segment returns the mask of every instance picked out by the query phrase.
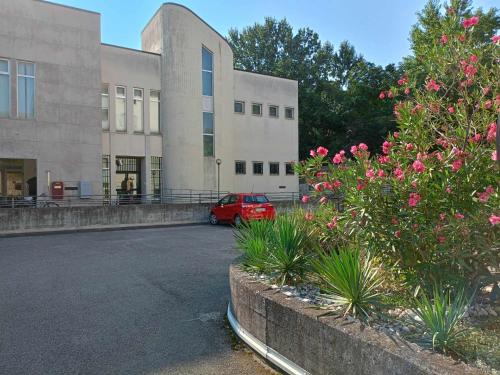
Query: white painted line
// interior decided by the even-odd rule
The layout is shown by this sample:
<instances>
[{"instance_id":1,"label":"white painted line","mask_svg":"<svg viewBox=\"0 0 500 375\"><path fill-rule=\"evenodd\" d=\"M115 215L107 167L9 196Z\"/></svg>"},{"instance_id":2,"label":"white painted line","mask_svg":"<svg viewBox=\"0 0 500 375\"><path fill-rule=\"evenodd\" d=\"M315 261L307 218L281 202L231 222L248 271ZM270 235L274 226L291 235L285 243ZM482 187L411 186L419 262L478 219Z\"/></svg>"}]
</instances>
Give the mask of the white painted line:
<instances>
[{"instance_id":1,"label":"white painted line","mask_svg":"<svg viewBox=\"0 0 500 375\"><path fill-rule=\"evenodd\" d=\"M285 357L256 338L241 326L234 316L231 309L231 303L228 304L227 314L230 324L235 333L249 346L260 355L290 375L311 375L311 374Z\"/></svg>"}]
</instances>

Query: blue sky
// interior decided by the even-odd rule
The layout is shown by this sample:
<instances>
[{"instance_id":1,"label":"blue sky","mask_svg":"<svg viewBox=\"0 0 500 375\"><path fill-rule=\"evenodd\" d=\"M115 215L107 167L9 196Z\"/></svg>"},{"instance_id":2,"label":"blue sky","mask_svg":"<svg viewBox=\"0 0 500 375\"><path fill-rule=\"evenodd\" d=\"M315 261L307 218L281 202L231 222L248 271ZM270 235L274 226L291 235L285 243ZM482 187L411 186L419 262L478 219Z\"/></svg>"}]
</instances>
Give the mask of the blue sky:
<instances>
[{"instance_id":1,"label":"blue sky","mask_svg":"<svg viewBox=\"0 0 500 375\"><path fill-rule=\"evenodd\" d=\"M354 45L357 51L370 61L383 65L400 61L402 57L409 54L409 44L408 39L410 28L416 21L416 12L422 9L427 0L257 0L238 2L226 0L177 0L182 4L191 9L223 35L225 36L231 27L241 29L256 22L262 22L266 16L272 16L278 19L286 18L296 30L301 27L310 27L320 35L321 40L328 40L337 47L342 40L348 40ZM140 33L147 22L164 1L158 0L52 0L56 2L102 13L102 42L140 49ZM497 0L474 0L474 6L486 9L498 5Z\"/></svg>"}]
</instances>

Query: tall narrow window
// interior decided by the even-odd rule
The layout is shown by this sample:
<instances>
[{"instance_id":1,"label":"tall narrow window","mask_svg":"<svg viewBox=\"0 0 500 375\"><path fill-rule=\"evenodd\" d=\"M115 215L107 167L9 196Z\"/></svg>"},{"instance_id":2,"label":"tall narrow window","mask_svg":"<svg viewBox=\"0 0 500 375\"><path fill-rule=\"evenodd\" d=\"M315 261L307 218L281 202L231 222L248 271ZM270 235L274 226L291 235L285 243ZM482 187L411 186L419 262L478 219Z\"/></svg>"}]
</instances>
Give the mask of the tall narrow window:
<instances>
[{"instance_id":1,"label":"tall narrow window","mask_svg":"<svg viewBox=\"0 0 500 375\"><path fill-rule=\"evenodd\" d=\"M150 132L153 133L160 133L160 91L152 91L154 90L150 91Z\"/></svg>"},{"instance_id":2,"label":"tall narrow window","mask_svg":"<svg viewBox=\"0 0 500 375\"><path fill-rule=\"evenodd\" d=\"M22 119L34 119L35 115L35 65L32 63L22 62L18 62L17 69L17 73L18 111L18 117Z\"/></svg>"},{"instance_id":3,"label":"tall narrow window","mask_svg":"<svg viewBox=\"0 0 500 375\"><path fill-rule=\"evenodd\" d=\"M214 126L213 113L203 112L203 142L204 156L214 156Z\"/></svg>"},{"instance_id":4,"label":"tall narrow window","mask_svg":"<svg viewBox=\"0 0 500 375\"><path fill-rule=\"evenodd\" d=\"M106 83L102 85L101 98L101 104L102 110L101 108L102 116L102 129L105 130L109 130L109 87Z\"/></svg>"},{"instance_id":5,"label":"tall narrow window","mask_svg":"<svg viewBox=\"0 0 500 375\"><path fill-rule=\"evenodd\" d=\"M202 95L207 96L213 96L213 53L208 50L207 48L203 47L202 50Z\"/></svg>"},{"instance_id":6,"label":"tall narrow window","mask_svg":"<svg viewBox=\"0 0 500 375\"><path fill-rule=\"evenodd\" d=\"M126 123L126 91L125 87L117 86L116 88L115 103L116 131L126 131L127 128Z\"/></svg>"},{"instance_id":7,"label":"tall narrow window","mask_svg":"<svg viewBox=\"0 0 500 375\"><path fill-rule=\"evenodd\" d=\"M154 199L158 199L161 198L161 179L162 161L162 157L152 156L151 159L151 189Z\"/></svg>"},{"instance_id":8,"label":"tall narrow window","mask_svg":"<svg viewBox=\"0 0 500 375\"><path fill-rule=\"evenodd\" d=\"M10 77L9 62L8 60L0 59L0 117L9 117L10 111Z\"/></svg>"},{"instance_id":9,"label":"tall narrow window","mask_svg":"<svg viewBox=\"0 0 500 375\"><path fill-rule=\"evenodd\" d=\"M103 189L103 193L104 197L109 198L111 194L111 190L110 181L111 183L110 174L110 155L103 155L102 158L102 171Z\"/></svg>"},{"instance_id":10,"label":"tall narrow window","mask_svg":"<svg viewBox=\"0 0 500 375\"><path fill-rule=\"evenodd\" d=\"M143 90L135 88L133 90L133 126L135 132L143 132L144 129L143 124Z\"/></svg>"}]
</instances>

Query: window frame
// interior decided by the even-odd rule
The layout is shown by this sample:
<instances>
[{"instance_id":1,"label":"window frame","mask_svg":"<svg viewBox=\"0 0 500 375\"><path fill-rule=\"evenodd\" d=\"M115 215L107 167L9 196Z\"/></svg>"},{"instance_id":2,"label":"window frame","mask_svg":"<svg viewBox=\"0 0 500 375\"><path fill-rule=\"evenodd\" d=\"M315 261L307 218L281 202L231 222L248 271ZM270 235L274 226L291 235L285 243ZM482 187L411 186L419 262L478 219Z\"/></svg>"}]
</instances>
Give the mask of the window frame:
<instances>
[{"instance_id":1,"label":"window frame","mask_svg":"<svg viewBox=\"0 0 500 375\"><path fill-rule=\"evenodd\" d=\"M263 176L264 172L263 163L264 165L263 161L253 161L252 164L252 169L253 175L259 176ZM257 165L260 164L261 168L261 173L256 173L255 170L255 166Z\"/></svg>"},{"instance_id":2,"label":"window frame","mask_svg":"<svg viewBox=\"0 0 500 375\"><path fill-rule=\"evenodd\" d=\"M279 117L279 107L280 106L271 104L269 105L268 106L268 115L270 118L274 118L278 119ZM271 108L276 108L276 115L271 115Z\"/></svg>"},{"instance_id":3,"label":"window frame","mask_svg":"<svg viewBox=\"0 0 500 375\"><path fill-rule=\"evenodd\" d=\"M127 122L127 87L125 86L119 85L115 85L115 128L116 132L125 133L126 133L128 129ZM116 103L117 99L123 99L125 104L124 113L124 121L125 129L118 129L117 125L118 121L117 107ZM122 96L118 94L118 89L123 87L124 91L124 92L123 96Z\"/></svg>"},{"instance_id":4,"label":"window frame","mask_svg":"<svg viewBox=\"0 0 500 375\"><path fill-rule=\"evenodd\" d=\"M246 161L242 160L235 160L235 175L246 175ZM242 172L238 172L238 164L242 165L243 167Z\"/></svg>"},{"instance_id":5,"label":"window frame","mask_svg":"<svg viewBox=\"0 0 500 375\"><path fill-rule=\"evenodd\" d=\"M234 100L234 113L237 114L244 115L245 113L245 101L239 100ZM237 112L235 107L237 103L240 103L242 106L242 110L241 112Z\"/></svg>"},{"instance_id":6,"label":"window frame","mask_svg":"<svg viewBox=\"0 0 500 375\"><path fill-rule=\"evenodd\" d=\"M280 176L280 163L278 162L269 162L269 175L272 176ZM272 169L271 166L277 166L277 173L272 173Z\"/></svg>"},{"instance_id":7,"label":"window frame","mask_svg":"<svg viewBox=\"0 0 500 375\"><path fill-rule=\"evenodd\" d=\"M202 96L209 97L213 97L214 95L214 55L213 51L209 49L209 48L202 44L202 57L201 61L202 81ZM210 73L211 79L211 94L207 96L204 92L204 78L203 80L204 73ZM205 69L204 70L203 61L203 50L205 50L209 53L211 54L211 70Z\"/></svg>"},{"instance_id":8,"label":"window frame","mask_svg":"<svg viewBox=\"0 0 500 375\"><path fill-rule=\"evenodd\" d=\"M133 87L132 92L132 97L133 103L132 101L133 106L132 111L132 125L134 133L136 133L140 134L144 133L144 89L135 87ZM136 128L134 112L136 101L140 101L142 103L141 114L141 119L142 129L138 130ZM136 96L136 90L141 92L141 96Z\"/></svg>"},{"instance_id":9,"label":"window frame","mask_svg":"<svg viewBox=\"0 0 500 375\"><path fill-rule=\"evenodd\" d=\"M295 108L293 107L285 107L285 119L290 120L294 120L295 118ZM287 110L291 110L292 112L292 116L290 117L287 116Z\"/></svg>"},{"instance_id":10,"label":"window frame","mask_svg":"<svg viewBox=\"0 0 500 375\"><path fill-rule=\"evenodd\" d=\"M149 129L151 134L161 134L161 129L160 110L161 94L161 90L154 90L150 89L150 95L149 106L150 104L149 111L149 115L150 113L149 120ZM151 114L152 102L153 104L154 102L157 107L158 111L158 125L157 123L158 130L152 130L151 123L152 119ZM157 92L158 96L156 97L151 95L152 92Z\"/></svg>"},{"instance_id":11,"label":"window frame","mask_svg":"<svg viewBox=\"0 0 500 375\"><path fill-rule=\"evenodd\" d=\"M33 62L22 60L16 60L16 86L17 94L16 92L17 106L16 104L17 110L17 119L24 120L35 120L37 112L36 110L37 106L36 93L36 64ZM20 77L33 79L33 117L19 117L19 111L20 106L19 103L19 79ZM29 64L33 65L33 76L18 73L20 72L19 66L20 64Z\"/></svg>"},{"instance_id":12,"label":"window frame","mask_svg":"<svg viewBox=\"0 0 500 375\"><path fill-rule=\"evenodd\" d=\"M295 176L294 165L296 163L292 162L286 162L285 165L285 175L288 176ZM291 168L292 173L288 173L288 166L292 167Z\"/></svg>"},{"instance_id":13,"label":"window frame","mask_svg":"<svg viewBox=\"0 0 500 375\"><path fill-rule=\"evenodd\" d=\"M202 144L203 152L203 156L206 157L215 157L215 114L212 112L204 112L206 111L202 112L202 138L203 142ZM205 119L205 113L211 115L212 121L212 133L206 133L205 130L204 117ZM212 151L211 155L205 155L205 144L204 140L206 136L208 136L212 137Z\"/></svg>"},{"instance_id":14,"label":"window frame","mask_svg":"<svg viewBox=\"0 0 500 375\"><path fill-rule=\"evenodd\" d=\"M111 86L107 83L102 83L101 86L101 114L104 109L107 109L107 128L103 127L103 123L102 116L101 117L101 127L103 131L109 131L110 129L110 101L109 86ZM107 108L104 108L102 105L103 96L107 98ZM107 90L106 93L104 93L104 88L108 89Z\"/></svg>"},{"instance_id":15,"label":"window frame","mask_svg":"<svg viewBox=\"0 0 500 375\"><path fill-rule=\"evenodd\" d=\"M261 116L263 116L262 111L262 103L260 103L252 102L252 110L251 112L253 116L263 117ZM254 108L254 106L259 106L260 109L259 114L255 114L253 110Z\"/></svg>"},{"instance_id":16,"label":"window frame","mask_svg":"<svg viewBox=\"0 0 500 375\"><path fill-rule=\"evenodd\" d=\"M0 118L10 118L11 116L12 110L11 85L11 64L9 59L4 58L0 58L0 61L5 61L7 64L7 71L0 71L0 75L6 75L7 77L7 83L8 97L7 95L8 101L8 109L6 117L4 117L0 116Z\"/></svg>"}]
</instances>

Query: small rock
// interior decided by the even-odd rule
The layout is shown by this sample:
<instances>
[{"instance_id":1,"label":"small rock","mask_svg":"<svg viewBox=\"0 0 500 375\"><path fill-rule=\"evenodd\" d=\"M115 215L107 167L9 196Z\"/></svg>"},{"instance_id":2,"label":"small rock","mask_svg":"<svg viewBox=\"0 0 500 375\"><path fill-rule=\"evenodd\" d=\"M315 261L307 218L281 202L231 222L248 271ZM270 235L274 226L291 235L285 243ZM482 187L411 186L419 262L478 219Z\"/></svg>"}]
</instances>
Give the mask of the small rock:
<instances>
[{"instance_id":1,"label":"small rock","mask_svg":"<svg viewBox=\"0 0 500 375\"><path fill-rule=\"evenodd\" d=\"M488 307L487 310L489 315L494 316L494 317L498 316L497 312L492 307Z\"/></svg>"}]
</instances>

